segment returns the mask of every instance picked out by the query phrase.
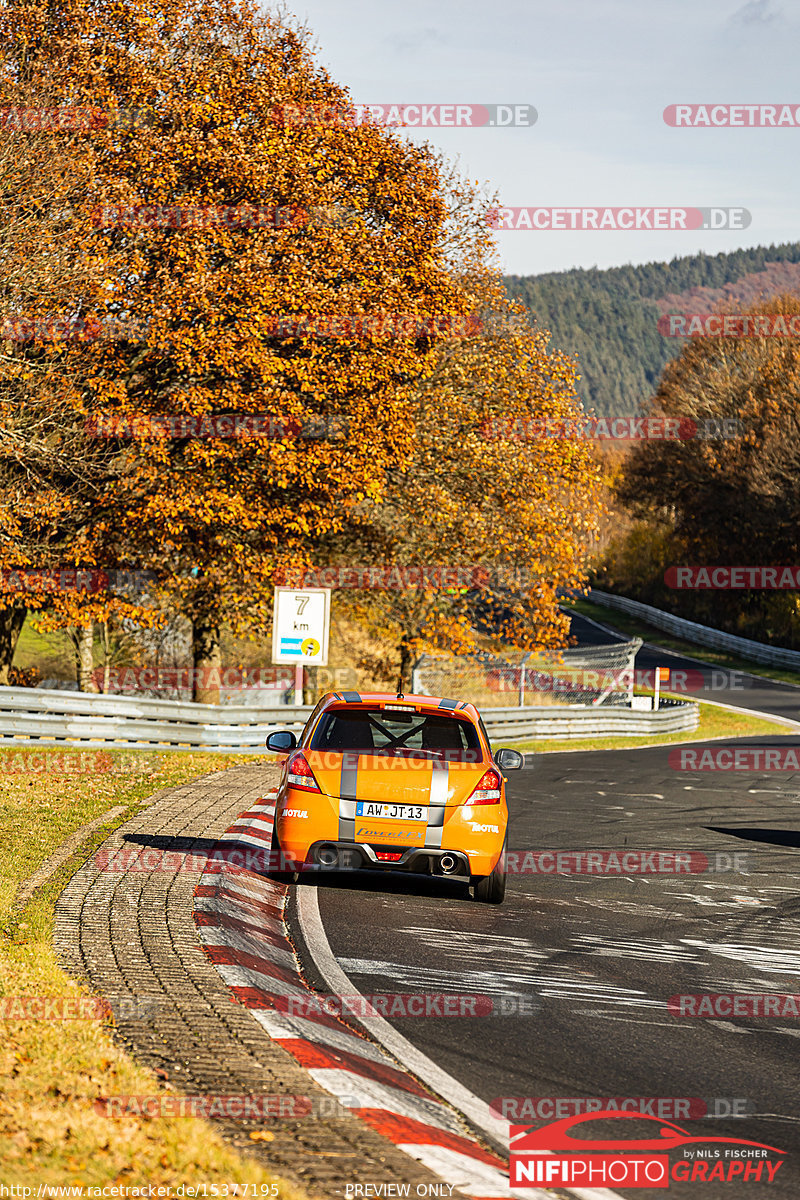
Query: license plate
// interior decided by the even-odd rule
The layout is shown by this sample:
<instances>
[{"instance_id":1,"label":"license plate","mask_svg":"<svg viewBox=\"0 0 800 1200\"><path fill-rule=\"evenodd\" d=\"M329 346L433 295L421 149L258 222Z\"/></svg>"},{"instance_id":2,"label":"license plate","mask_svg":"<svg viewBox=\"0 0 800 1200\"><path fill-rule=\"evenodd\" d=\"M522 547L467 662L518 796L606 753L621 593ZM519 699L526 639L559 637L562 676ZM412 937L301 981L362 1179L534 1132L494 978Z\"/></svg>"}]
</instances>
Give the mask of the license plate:
<instances>
[{"instance_id":1,"label":"license plate","mask_svg":"<svg viewBox=\"0 0 800 1200\"><path fill-rule=\"evenodd\" d=\"M379 819L422 821L427 821L428 813L427 807L403 804L368 802L361 801L356 803L356 815L360 817L368 817Z\"/></svg>"}]
</instances>

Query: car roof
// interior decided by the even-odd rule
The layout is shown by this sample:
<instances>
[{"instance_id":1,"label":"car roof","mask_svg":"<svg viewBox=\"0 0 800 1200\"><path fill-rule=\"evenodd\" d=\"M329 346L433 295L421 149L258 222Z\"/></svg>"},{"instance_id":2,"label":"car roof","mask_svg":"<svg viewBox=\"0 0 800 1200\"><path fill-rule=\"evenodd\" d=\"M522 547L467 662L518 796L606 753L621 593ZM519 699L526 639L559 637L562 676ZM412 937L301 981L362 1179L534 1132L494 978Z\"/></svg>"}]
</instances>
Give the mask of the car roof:
<instances>
[{"instance_id":1,"label":"car roof","mask_svg":"<svg viewBox=\"0 0 800 1200\"><path fill-rule=\"evenodd\" d=\"M330 692L322 697L319 703L322 710L344 703L356 707L363 707L393 705L426 710L428 712L435 710L442 715L466 716L474 724L478 724L480 719L476 707L469 702L420 694L375 693L364 693L352 691Z\"/></svg>"}]
</instances>

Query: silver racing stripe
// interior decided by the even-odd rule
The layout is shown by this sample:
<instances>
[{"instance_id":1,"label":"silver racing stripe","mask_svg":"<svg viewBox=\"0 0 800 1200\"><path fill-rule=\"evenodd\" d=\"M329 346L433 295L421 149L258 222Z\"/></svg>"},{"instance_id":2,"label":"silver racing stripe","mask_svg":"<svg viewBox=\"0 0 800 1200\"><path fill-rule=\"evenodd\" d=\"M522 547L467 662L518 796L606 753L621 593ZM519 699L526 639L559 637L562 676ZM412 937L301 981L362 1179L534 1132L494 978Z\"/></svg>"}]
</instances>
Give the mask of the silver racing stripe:
<instances>
[{"instance_id":1,"label":"silver racing stripe","mask_svg":"<svg viewBox=\"0 0 800 1200\"><path fill-rule=\"evenodd\" d=\"M449 787L449 763L445 761L433 760L429 794L429 811L425 842L425 846L431 848L441 848L446 803Z\"/></svg>"},{"instance_id":2,"label":"silver racing stripe","mask_svg":"<svg viewBox=\"0 0 800 1200\"><path fill-rule=\"evenodd\" d=\"M354 752L345 752L342 757L339 791L340 798L338 836L338 841L355 841L355 804L343 803L347 801L356 801L357 794L358 755ZM353 816L347 815L349 811Z\"/></svg>"}]
</instances>

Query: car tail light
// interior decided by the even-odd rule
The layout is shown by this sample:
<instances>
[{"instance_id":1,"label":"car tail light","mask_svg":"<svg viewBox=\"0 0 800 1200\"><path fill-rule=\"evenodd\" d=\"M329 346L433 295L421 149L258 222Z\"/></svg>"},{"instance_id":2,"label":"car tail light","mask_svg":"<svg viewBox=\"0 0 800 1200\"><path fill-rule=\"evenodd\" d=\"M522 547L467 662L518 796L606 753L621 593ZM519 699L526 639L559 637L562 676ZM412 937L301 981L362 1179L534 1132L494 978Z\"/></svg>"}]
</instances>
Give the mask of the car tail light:
<instances>
[{"instance_id":1,"label":"car tail light","mask_svg":"<svg viewBox=\"0 0 800 1200\"><path fill-rule=\"evenodd\" d=\"M403 851L397 852L377 850L375 851L376 857L379 861L387 861L394 862L399 861L402 856Z\"/></svg>"},{"instance_id":2,"label":"car tail light","mask_svg":"<svg viewBox=\"0 0 800 1200\"><path fill-rule=\"evenodd\" d=\"M294 755L289 761L288 765L287 782L293 787L308 791L319 793L321 790L305 757L302 752Z\"/></svg>"},{"instance_id":3,"label":"car tail light","mask_svg":"<svg viewBox=\"0 0 800 1200\"><path fill-rule=\"evenodd\" d=\"M489 769L484 774L466 803L470 805L486 805L499 804L501 797L501 786L502 780L500 774L494 769Z\"/></svg>"}]
</instances>

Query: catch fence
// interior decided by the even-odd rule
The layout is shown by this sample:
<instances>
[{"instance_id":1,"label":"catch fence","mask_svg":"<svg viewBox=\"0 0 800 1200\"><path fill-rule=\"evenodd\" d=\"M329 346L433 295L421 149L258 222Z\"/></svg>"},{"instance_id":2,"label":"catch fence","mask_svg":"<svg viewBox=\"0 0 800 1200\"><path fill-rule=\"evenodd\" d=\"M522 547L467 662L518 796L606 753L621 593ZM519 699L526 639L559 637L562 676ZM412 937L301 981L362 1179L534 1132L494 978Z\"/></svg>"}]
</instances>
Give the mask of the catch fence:
<instances>
[{"instance_id":1,"label":"catch fence","mask_svg":"<svg viewBox=\"0 0 800 1200\"><path fill-rule=\"evenodd\" d=\"M635 677L634 664L636 653L642 643L641 638L604 645L573 648L545 655L526 654L516 661L484 653L462 656L423 655L414 666L413 693L443 696L468 696L479 708L508 706L523 707L561 706L594 707L631 707Z\"/></svg>"}]
</instances>

